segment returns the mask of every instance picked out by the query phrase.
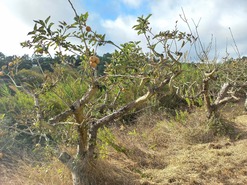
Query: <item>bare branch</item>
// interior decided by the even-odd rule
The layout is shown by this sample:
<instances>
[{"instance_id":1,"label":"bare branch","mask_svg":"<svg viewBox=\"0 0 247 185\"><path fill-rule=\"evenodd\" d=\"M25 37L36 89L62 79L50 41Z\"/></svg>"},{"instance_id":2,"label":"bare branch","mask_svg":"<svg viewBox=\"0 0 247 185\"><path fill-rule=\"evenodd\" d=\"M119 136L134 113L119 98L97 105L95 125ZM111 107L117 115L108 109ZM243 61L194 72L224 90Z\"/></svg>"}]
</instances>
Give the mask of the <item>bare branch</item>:
<instances>
[{"instance_id":1,"label":"bare branch","mask_svg":"<svg viewBox=\"0 0 247 185\"><path fill-rule=\"evenodd\" d=\"M161 90L165 85L169 84L170 80L173 76L172 77L166 78L160 85L149 90L147 93L133 101L127 104L114 112L113 113L102 118L92 122L90 127L89 134L89 156L92 156L96 144L97 132L98 128L122 116L127 113L127 112L136 108L140 106L144 103L157 92Z\"/></svg>"},{"instance_id":2,"label":"bare branch","mask_svg":"<svg viewBox=\"0 0 247 185\"><path fill-rule=\"evenodd\" d=\"M78 17L78 14L71 1L72 0L68 0L69 4L70 2L71 7L73 10L76 16Z\"/></svg>"},{"instance_id":3,"label":"bare branch","mask_svg":"<svg viewBox=\"0 0 247 185\"><path fill-rule=\"evenodd\" d=\"M234 96L229 96L231 97L226 97L219 101L217 105L218 106L220 106L231 101L237 101L240 99Z\"/></svg>"},{"instance_id":4,"label":"bare branch","mask_svg":"<svg viewBox=\"0 0 247 185\"><path fill-rule=\"evenodd\" d=\"M51 124L54 124L58 122L62 121L66 119L71 115L72 115L73 111L70 109L68 110L67 110L57 115L49 120L50 125Z\"/></svg>"},{"instance_id":5,"label":"bare branch","mask_svg":"<svg viewBox=\"0 0 247 185\"><path fill-rule=\"evenodd\" d=\"M149 90L147 93L133 101L122 107L116 111L111 114L104 117L100 119L95 122L96 127L100 127L100 126L113 120L118 118L129 111L130 110L132 110L137 107L144 103L146 101L157 92L170 82L171 77L170 77L166 79L157 87L153 87L155 88Z\"/></svg>"},{"instance_id":6,"label":"bare branch","mask_svg":"<svg viewBox=\"0 0 247 185\"><path fill-rule=\"evenodd\" d=\"M34 105L35 103L34 107L35 105L36 115L37 120L39 123L42 119L43 121L43 116L41 110L40 109L39 100L39 96L36 92L33 96L34 100Z\"/></svg>"},{"instance_id":7,"label":"bare branch","mask_svg":"<svg viewBox=\"0 0 247 185\"><path fill-rule=\"evenodd\" d=\"M224 83L219 93L218 94L217 98L214 103L216 105L220 103L221 100L222 102L222 99L226 97L228 91L231 86L231 84L229 83Z\"/></svg>"},{"instance_id":8,"label":"bare branch","mask_svg":"<svg viewBox=\"0 0 247 185\"><path fill-rule=\"evenodd\" d=\"M207 73L206 71L204 74L206 78L208 78L212 79L213 77L214 72L215 74L216 69L215 67L212 71Z\"/></svg>"},{"instance_id":9,"label":"bare branch","mask_svg":"<svg viewBox=\"0 0 247 185\"><path fill-rule=\"evenodd\" d=\"M231 36L233 40L235 46L236 52L239 58L241 57L240 53L238 49L237 45L232 32L230 27L229 26L229 30L231 34Z\"/></svg>"}]
</instances>

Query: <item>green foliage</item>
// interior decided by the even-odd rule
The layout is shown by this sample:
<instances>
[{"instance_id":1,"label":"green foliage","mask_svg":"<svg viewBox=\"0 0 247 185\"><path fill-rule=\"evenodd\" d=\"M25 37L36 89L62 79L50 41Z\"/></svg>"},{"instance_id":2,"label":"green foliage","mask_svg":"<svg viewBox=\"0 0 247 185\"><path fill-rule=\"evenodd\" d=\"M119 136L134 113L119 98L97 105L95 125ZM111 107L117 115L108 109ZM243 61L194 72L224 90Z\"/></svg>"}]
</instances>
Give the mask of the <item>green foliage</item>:
<instances>
[{"instance_id":1,"label":"green foliage","mask_svg":"<svg viewBox=\"0 0 247 185\"><path fill-rule=\"evenodd\" d=\"M181 77L175 79L174 81L174 85L177 89L176 90L178 95L184 99L189 107L198 106L202 106L203 104L203 100L201 94L200 95L202 87L203 75L202 71L196 66L199 64L187 63L183 63L182 66L183 73L179 76Z\"/></svg>"},{"instance_id":2,"label":"green foliage","mask_svg":"<svg viewBox=\"0 0 247 185\"><path fill-rule=\"evenodd\" d=\"M97 74L98 76L102 76L106 74L105 73L106 65L109 65L111 63L112 59L112 54L108 53L104 54L101 58L99 55L100 61L100 62L98 66L97 67Z\"/></svg>"},{"instance_id":3,"label":"green foliage","mask_svg":"<svg viewBox=\"0 0 247 185\"><path fill-rule=\"evenodd\" d=\"M59 58L44 57L37 55L36 54L33 58L33 65L37 66L41 69L40 70L44 71L48 71L53 72L54 68L53 70L55 64L59 63Z\"/></svg>"},{"instance_id":4,"label":"green foliage","mask_svg":"<svg viewBox=\"0 0 247 185\"><path fill-rule=\"evenodd\" d=\"M34 105L33 98L29 95L23 92L16 89L14 96L8 91L6 87L4 92L1 87L1 95L3 92L4 96L0 98L0 113L5 115L3 120L1 121L0 128L7 136L0 138L0 145L3 146L2 150L16 151L24 148L28 148L35 144L35 140L37 133L34 128L32 124L36 117L34 110Z\"/></svg>"},{"instance_id":5,"label":"green foliage","mask_svg":"<svg viewBox=\"0 0 247 185\"><path fill-rule=\"evenodd\" d=\"M0 114L0 121L2 121L5 116L5 114Z\"/></svg>"},{"instance_id":6,"label":"green foliage","mask_svg":"<svg viewBox=\"0 0 247 185\"><path fill-rule=\"evenodd\" d=\"M135 42L126 43L120 46L123 48L119 51L115 51L112 55L112 61L108 64L105 70L105 74L107 75L108 82L107 80L107 86L111 86L111 87L115 86L118 88L114 88L112 95L115 98L119 91L120 93L119 101L123 103L127 101L133 100L137 97L143 94L144 90L146 89L143 82L142 86L140 86L141 82L146 78L145 81L148 81L147 75L151 70L151 66L148 65L147 58L143 53L138 43Z\"/></svg>"},{"instance_id":7,"label":"green foliage","mask_svg":"<svg viewBox=\"0 0 247 185\"><path fill-rule=\"evenodd\" d=\"M50 17L44 20L36 20L33 30L27 34L32 38L21 45L24 47L34 48L36 56L33 60L33 64L38 65L40 72L44 77L42 84L38 81L35 85L34 92L39 94L39 108L46 121L58 114L70 108L72 104L83 96L88 89L88 87L97 81L97 85L100 90L95 95L86 105L81 112L86 121L99 118L108 115L132 101L143 95L148 91L151 91L159 86L164 80L180 74L181 70L181 63L180 59L183 54L181 50L187 42L191 42L191 35L186 34L178 31L176 27L174 31L167 31L156 34L151 31L149 20L150 16L138 18L137 23L133 28L137 30L137 34L144 34L148 47L152 51L147 54L143 52L139 42L132 42L121 44L115 52L111 54L107 54L100 58L100 62L96 69L90 66L89 60L91 56L97 56L96 51L98 47L107 44L117 45L110 41L105 41L105 36L89 29L87 23L88 13L76 16L73 23L69 24L63 21L56 25L50 21ZM73 128L74 119L72 116L63 121L73 124L59 127L56 131L60 135L52 134L56 139L56 141L64 141L73 144L76 140L78 135ZM108 144L117 150L124 152L124 149L115 144L115 141L110 132L105 128L99 136L102 143L102 151ZM54 65L55 61L48 57L43 57L46 55L50 56L50 50L56 51L56 56L62 63ZM162 94L169 95L171 87L160 89ZM73 43L71 38L77 39L81 44L78 45ZM36 78L34 71L30 79ZM28 74L26 73L23 78L27 78ZM163 47L163 51L158 50ZM176 44L177 48L172 46ZM35 79L30 81L34 83Z\"/></svg>"},{"instance_id":8,"label":"green foliage","mask_svg":"<svg viewBox=\"0 0 247 185\"><path fill-rule=\"evenodd\" d=\"M17 76L15 76L17 83L22 84L27 87L33 88L37 88L41 87L41 85L44 81L44 76L42 74L32 70L22 69L24 70L20 70L16 75Z\"/></svg>"},{"instance_id":9,"label":"green foliage","mask_svg":"<svg viewBox=\"0 0 247 185\"><path fill-rule=\"evenodd\" d=\"M42 94L40 98L41 102L41 106L44 113L45 118L48 119L54 116L67 108L69 108L72 103L76 100L80 98L86 92L87 88L87 83L85 83L80 79L76 77L76 75L80 76L79 75L74 69L74 72L65 70L58 76L62 76L60 80L55 86L51 88L51 91L47 91L46 93ZM45 85L49 86L49 82L45 82L47 83L43 85ZM73 73L71 76L69 72Z\"/></svg>"},{"instance_id":10,"label":"green foliage","mask_svg":"<svg viewBox=\"0 0 247 185\"><path fill-rule=\"evenodd\" d=\"M1 84L0 89L0 97L6 97L11 96L11 92L9 87L6 83L2 83L4 84Z\"/></svg>"},{"instance_id":11,"label":"green foliage","mask_svg":"<svg viewBox=\"0 0 247 185\"><path fill-rule=\"evenodd\" d=\"M84 30L86 28L87 24L88 13L84 13L86 14L76 15L74 24L69 24L64 21L60 21L58 25L57 24L58 29L53 30L54 24L53 22L50 22L50 15L45 21L41 20L34 20L35 24L33 30L27 34L31 36L32 40L21 43L23 47L34 48L36 53L41 54L49 53L49 50L52 46L55 50L57 55L61 57L62 62L66 62L62 54L61 49L62 47L65 51L69 51L73 53L78 52L78 55L82 55L88 52L86 55L89 56L94 53L94 50L90 51L90 45L95 46L100 43L104 42L104 35L98 34L96 32ZM82 43L85 45L77 45L70 42L68 38L72 38L72 37L79 40Z\"/></svg>"},{"instance_id":12,"label":"green foliage","mask_svg":"<svg viewBox=\"0 0 247 185\"><path fill-rule=\"evenodd\" d=\"M33 98L29 95L21 91L17 90L15 94L15 95L12 96L10 92L6 89L6 85L1 88L1 93L6 94L2 97L0 97L0 113L4 113L8 117L14 118L20 121L19 119L22 118L26 118L29 116L27 115L32 115L33 111L34 104L33 102ZM29 118L32 119L33 115ZM5 90L2 89L4 88Z\"/></svg>"},{"instance_id":13,"label":"green foliage","mask_svg":"<svg viewBox=\"0 0 247 185\"><path fill-rule=\"evenodd\" d=\"M116 142L116 141L115 137L111 131L111 130L106 127L102 127L104 128L100 129L99 128L98 137L100 143L98 143L99 153L102 158L104 158L108 156L108 146L111 145Z\"/></svg>"},{"instance_id":14,"label":"green foliage","mask_svg":"<svg viewBox=\"0 0 247 185\"><path fill-rule=\"evenodd\" d=\"M21 61L18 65L18 70L27 69L31 69L33 66L33 62L31 58L27 55L23 55L21 58Z\"/></svg>"},{"instance_id":15,"label":"green foliage","mask_svg":"<svg viewBox=\"0 0 247 185\"><path fill-rule=\"evenodd\" d=\"M134 26L133 25L134 30L137 30L138 35L143 34L144 34L148 31L146 30L149 30L149 26L150 22L148 20L152 15L153 14L149 14L145 19L144 16L138 17L138 21L137 19L138 24Z\"/></svg>"},{"instance_id":16,"label":"green foliage","mask_svg":"<svg viewBox=\"0 0 247 185\"><path fill-rule=\"evenodd\" d=\"M117 141L116 141L115 137L110 129L106 127L102 127L104 128L99 129L98 136L98 148L100 156L100 157L105 158L108 156L108 148L109 146L115 149L117 152L121 152L126 153L126 149L122 146L116 144Z\"/></svg>"},{"instance_id":17,"label":"green foliage","mask_svg":"<svg viewBox=\"0 0 247 185\"><path fill-rule=\"evenodd\" d=\"M215 116L212 116L208 121L209 130L216 136L230 136L230 137L236 134L233 133L235 132L234 130L234 126L226 120L223 119Z\"/></svg>"},{"instance_id":18,"label":"green foliage","mask_svg":"<svg viewBox=\"0 0 247 185\"><path fill-rule=\"evenodd\" d=\"M186 124L186 121L189 115L189 113L185 110L186 111L179 110L175 110L176 115L175 118L176 121L182 123L182 124Z\"/></svg>"}]
</instances>

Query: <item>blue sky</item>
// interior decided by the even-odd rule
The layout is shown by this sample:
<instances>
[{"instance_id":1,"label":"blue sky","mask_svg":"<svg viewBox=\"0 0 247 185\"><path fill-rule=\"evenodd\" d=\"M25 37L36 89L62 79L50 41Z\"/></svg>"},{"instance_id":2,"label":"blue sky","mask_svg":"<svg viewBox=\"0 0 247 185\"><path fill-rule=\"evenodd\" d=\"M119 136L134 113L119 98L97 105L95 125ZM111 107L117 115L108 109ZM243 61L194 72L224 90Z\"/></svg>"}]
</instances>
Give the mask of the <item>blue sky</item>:
<instances>
[{"instance_id":1,"label":"blue sky","mask_svg":"<svg viewBox=\"0 0 247 185\"><path fill-rule=\"evenodd\" d=\"M87 11L96 13L100 14L101 18L104 19L110 19L114 20L115 19L119 16L122 15L126 15L139 16L143 14L148 14L149 10L150 12L149 4L143 1L124 1L114 0L116 1L110 0L86 0L82 0L79 2L83 4L82 5Z\"/></svg>"},{"instance_id":2,"label":"blue sky","mask_svg":"<svg viewBox=\"0 0 247 185\"><path fill-rule=\"evenodd\" d=\"M232 31L241 55L247 55L247 0L103 0L71 0L76 8L78 13L82 13L89 12L89 19L88 24L99 33L106 34L106 38L118 44L134 40L139 40L143 41L142 47L146 47L143 37L138 37L136 33L132 28L136 21L138 16L152 14L151 21L151 25L154 32L164 31L173 28L177 19L179 28L183 31L188 31L186 26L179 16L182 12L182 7L185 12L192 25L192 19L196 22L201 19L198 31L199 31L202 41L205 46L209 43L212 35L213 35L216 41L217 56L224 56L226 49L233 57L237 56L234 50L234 45L229 30L230 26ZM68 22L72 21L74 16L73 12L67 0L0 0L0 51L7 55L22 55L26 53L31 55L33 50L22 49L19 43L27 39L27 33L32 30L34 24L33 20L40 19L44 19L51 14L51 21L56 22L60 20L64 20ZM116 48L108 47L100 48L100 53L111 52Z\"/></svg>"}]
</instances>

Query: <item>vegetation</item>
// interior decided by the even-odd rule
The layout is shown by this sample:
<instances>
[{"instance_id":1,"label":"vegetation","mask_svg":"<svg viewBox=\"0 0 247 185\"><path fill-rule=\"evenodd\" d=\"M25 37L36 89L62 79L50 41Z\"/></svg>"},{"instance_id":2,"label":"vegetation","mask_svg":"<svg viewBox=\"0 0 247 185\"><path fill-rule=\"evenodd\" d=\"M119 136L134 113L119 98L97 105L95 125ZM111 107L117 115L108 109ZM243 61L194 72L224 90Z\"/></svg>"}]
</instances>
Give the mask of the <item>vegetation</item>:
<instances>
[{"instance_id":1,"label":"vegetation","mask_svg":"<svg viewBox=\"0 0 247 185\"><path fill-rule=\"evenodd\" d=\"M118 46L111 41L106 41L105 36L94 31L87 23L88 13L79 15L69 0L75 15L74 22L70 24L62 21L54 28L54 23L50 21L50 17L44 20L37 20L32 31L28 33L30 40L23 42L21 46L35 49L35 53L30 59L28 55L7 57L0 52L1 81L0 96L1 131L0 136L0 160L6 160L5 167L13 161L13 156L22 156L21 167L15 171L15 175L22 174L13 179L14 183L41 184L71 184L78 185L101 184L164 184L174 183L181 184L206 184L216 180L222 183L232 183L231 175L242 174L240 181L245 184L246 171L233 162L229 162L230 167L225 169L227 174L221 174L229 179L218 178L219 169L212 169L210 159L218 160L219 156L226 157L232 156L240 158L234 148L232 142L245 137L246 125L240 130L240 122L237 126L232 122L236 117L232 114L226 114L236 108L234 103L238 103L238 115L243 109L243 103L247 89L246 79L247 73L247 63L244 57L236 59L225 58L221 61L208 59L209 49L203 47L196 27L195 36L185 15L180 18L186 23L189 29L188 33L178 30L176 24L174 30L161 31L153 34L149 21L150 15L146 17L138 17L137 22L132 28L145 37L150 53L144 53L139 42L131 42L122 44ZM198 55L199 61L193 64L188 61L185 54L185 49L187 45L195 48ZM116 49L114 53L108 53L102 56L97 56L97 49L107 44L115 45ZM78 39L80 44L72 43L71 38ZM238 164L245 164L246 158L241 158ZM204 157L195 162L194 158L200 155ZM223 148L227 151L214 152L214 150ZM226 161L222 159L217 164L221 165ZM204 168L208 173L199 172ZM8 173L0 171L0 176ZM243 147L247 147L243 143L239 143ZM54 58L50 52L55 52ZM230 139L226 143L225 138Z\"/></svg>"}]
</instances>

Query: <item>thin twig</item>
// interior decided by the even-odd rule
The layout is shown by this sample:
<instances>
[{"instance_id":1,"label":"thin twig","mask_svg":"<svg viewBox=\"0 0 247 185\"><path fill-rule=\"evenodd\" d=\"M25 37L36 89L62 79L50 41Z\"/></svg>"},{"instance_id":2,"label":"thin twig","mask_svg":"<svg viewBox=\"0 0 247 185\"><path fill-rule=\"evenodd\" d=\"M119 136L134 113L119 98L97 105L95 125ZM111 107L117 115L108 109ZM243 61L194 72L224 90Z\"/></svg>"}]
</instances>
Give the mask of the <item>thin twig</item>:
<instances>
[{"instance_id":1,"label":"thin twig","mask_svg":"<svg viewBox=\"0 0 247 185\"><path fill-rule=\"evenodd\" d=\"M240 53L238 49L237 45L232 32L230 27L229 26L229 30L232 38L235 46L236 52L239 58L241 57Z\"/></svg>"},{"instance_id":2,"label":"thin twig","mask_svg":"<svg viewBox=\"0 0 247 185\"><path fill-rule=\"evenodd\" d=\"M78 17L78 16L77 12L72 3L70 0L67 1L70 3L70 4L76 16Z\"/></svg>"}]
</instances>

